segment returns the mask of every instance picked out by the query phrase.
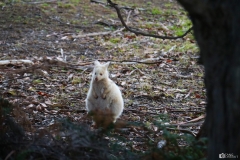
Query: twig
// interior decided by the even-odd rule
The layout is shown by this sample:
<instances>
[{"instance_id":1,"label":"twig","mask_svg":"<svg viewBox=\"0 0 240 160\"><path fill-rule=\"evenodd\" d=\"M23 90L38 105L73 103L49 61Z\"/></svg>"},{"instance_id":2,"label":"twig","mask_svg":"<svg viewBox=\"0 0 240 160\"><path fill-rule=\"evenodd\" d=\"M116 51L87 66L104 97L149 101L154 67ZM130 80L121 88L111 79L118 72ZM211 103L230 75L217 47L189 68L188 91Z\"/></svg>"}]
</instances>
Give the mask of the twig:
<instances>
[{"instance_id":1,"label":"twig","mask_svg":"<svg viewBox=\"0 0 240 160\"><path fill-rule=\"evenodd\" d=\"M112 31L107 31L109 32L100 32L90 33L82 35L73 36L73 38L81 38L94 36L105 35L112 33Z\"/></svg>"},{"instance_id":2,"label":"twig","mask_svg":"<svg viewBox=\"0 0 240 160\"><path fill-rule=\"evenodd\" d=\"M143 137L141 132L137 131L137 129L136 128L132 128L133 131L140 135L142 136L140 137ZM153 142L155 141L148 135L143 133L145 137L146 137Z\"/></svg>"},{"instance_id":3,"label":"twig","mask_svg":"<svg viewBox=\"0 0 240 160\"><path fill-rule=\"evenodd\" d=\"M180 72L176 69L177 68L173 66L169 64L168 64L165 62L163 62L164 64L172 68L178 73Z\"/></svg>"},{"instance_id":4,"label":"twig","mask_svg":"<svg viewBox=\"0 0 240 160\"><path fill-rule=\"evenodd\" d=\"M51 0L53 1L46 1L32 2L26 2L24 3L31 4L36 4L49 3L57 3L57 1L55 0Z\"/></svg>"},{"instance_id":5,"label":"twig","mask_svg":"<svg viewBox=\"0 0 240 160\"><path fill-rule=\"evenodd\" d=\"M8 154L4 160L8 160L11 156L11 155L15 153L14 149L13 151L12 151Z\"/></svg>"},{"instance_id":6,"label":"twig","mask_svg":"<svg viewBox=\"0 0 240 160\"><path fill-rule=\"evenodd\" d=\"M104 62L109 61L113 64L121 63L124 64L134 64L138 63L145 64L154 64L163 63L163 62L162 58L148 58L150 59L139 60L141 61L131 60L118 60L120 61L116 60L111 60L103 59L99 59L99 61L103 61ZM148 61L156 61L154 62L146 62Z\"/></svg>"},{"instance_id":7,"label":"twig","mask_svg":"<svg viewBox=\"0 0 240 160\"><path fill-rule=\"evenodd\" d=\"M74 38L81 38L95 36L103 35L114 34L123 30L125 28L120 28L122 29L119 29L115 31L101 32L90 33L88 34L83 35L71 36Z\"/></svg>"},{"instance_id":8,"label":"twig","mask_svg":"<svg viewBox=\"0 0 240 160\"><path fill-rule=\"evenodd\" d=\"M198 117L189 121L185 122L178 123L181 124L185 124L191 122L196 122L197 121L205 118L205 115L202 115Z\"/></svg>"},{"instance_id":9,"label":"twig","mask_svg":"<svg viewBox=\"0 0 240 160\"><path fill-rule=\"evenodd\" d=\"M145 73L143 73L140 69L133 65L134 68L136 68L127 75L131 75L136 71L137 71L141 74L139 75L145 75Z\"/></svg>"},{"instance_id":10,"label":"twig","mask_svg":"<svg viewBox=\"0 0 240 160\"><path fill-rule=\"evenodd\" d=\"M106 23L108 22L98 21L93 23L96 24L97 24L105 26L117 28L122 26Z\"/></svg>"},{"instance_id":11,"label":"twig","mask_svg":"<svg viewBox=\"0 0 240 160\"><path fill-rule=\"evenodd\" d=\"M188 127L193 126L202 125L204 121L201 121L194 123L180 124L169 124L169 126L175 126Z\"/></svg>"},{"instance_id":12,"label":"twig","mask_svg":"<svg viewBox=\"0 0 240 160\"><path fill-rule=\"evenodd\" d=\"M202 113L206 113L204 111L200 111L188 110L170 110L167 112L193 112Z\"/></svg>"},{"instance_id":13,"label":"twig","mask_svg":"<svg viewBox=\"0 0 240 160\"><path fill-rule=\"evenodd\" d=\"M186 75L174 74L173 76L180 78L186 78L186 79L194 77L192 75L188 75L184 76Z\"/></svg>"},{"instance_id":14,"label":"twig","mask_svg":"<svg viewBox=\"0 0 240 160\"><path fill-rule=\"evenodd\" d=\"M136 34L137 35L139 35L151 37L163 39L175 39L182 38L188 34L193 28L194 27L192 27L186 31L183 35L174 37L165 36L161 36L153 34L146 33L141 31L137 31L136 29L131 29L133 28L128 27L124 21L119 8L118 9L118 5L114 3L110 0L107 0L107 1L111 7L113 7L116 11L119 18L122 24L127 30Z\"/></svg>"},{"instance_id":15,"label":"twig","mask_svg":"<svg viewBox=\"0 0 240 160\"><path fill-rule=\"evenodd\" d=\"M132 12L132 10L130 10L127 17L126 24L130 23L129 22L129 19Z\"/></svg>"},{"instance_id":16,"label":"twig","mask_svg":"<svg viewBox=\"0 0 240 160\"><path fill-rule=\"evenodd\" d=\"M146 134L146 137L150 139L148 140L151 140L153 143L154 141L150 136Z\"/></svg>"},{"instance_id":17,"label":"twig","mask_svg":"<svg viewBox=\"0 0 240 160\"><path fill-rule=\"evenodd\" d=\"M190 96L191 92L192 94L192 89L190 89L190 91L188 93L183 99L185 99Z\"/></svg>"},{"instance_id":18,"label":"twig","mask_svg":"<svg viewBox=\"0 0 240 160\"><path fill-rule=\"evenodd\" d=\"M168 130L178 131L190 134L194 136L195 138L196 136L196 134L195 133L191 131L186 129L172 128L166 127L167 131Z\"/></svg>"}]
</instances>

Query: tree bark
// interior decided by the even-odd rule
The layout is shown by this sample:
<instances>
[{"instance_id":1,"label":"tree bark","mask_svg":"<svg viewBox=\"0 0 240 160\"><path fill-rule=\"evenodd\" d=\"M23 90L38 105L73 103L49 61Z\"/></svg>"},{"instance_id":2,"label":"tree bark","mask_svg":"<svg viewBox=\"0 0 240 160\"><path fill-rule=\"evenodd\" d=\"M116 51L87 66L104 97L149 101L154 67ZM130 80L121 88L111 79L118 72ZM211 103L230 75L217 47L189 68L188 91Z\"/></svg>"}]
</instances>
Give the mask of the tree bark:
<instances>
[{"instance_id":1,"label":"tree bark","mask_svg":"<svg viewBox=\"0 0 240 160\"><path fill-rule=\"evenodd\" d=\"M207 96L206 117L205 122L207 133L209 139L208 144L208 160L219 159L219 153L233 154L235 156L240 156L240 0L179 0L178 1L187 11L193 24L194 34L200 50L200 58L205 69L205 84L207 91Z\"/></svg>"}]
</instances>

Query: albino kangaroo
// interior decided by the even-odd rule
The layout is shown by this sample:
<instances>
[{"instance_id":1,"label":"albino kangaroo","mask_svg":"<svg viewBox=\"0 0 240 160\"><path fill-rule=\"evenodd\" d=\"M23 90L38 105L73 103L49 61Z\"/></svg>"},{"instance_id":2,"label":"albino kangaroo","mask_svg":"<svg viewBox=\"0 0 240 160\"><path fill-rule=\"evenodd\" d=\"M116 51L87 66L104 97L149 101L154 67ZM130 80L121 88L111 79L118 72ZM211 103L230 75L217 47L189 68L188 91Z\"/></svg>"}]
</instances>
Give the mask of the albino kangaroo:
<instances>
[{"instance_id":1,"label":"albino kangaroo","mask_svg":"<svg viewBox=\"0 0 240 160\"><path fill-rule=\"evenodd\" d=\"M110 121L115 123L117 118L122 114L124 106L124 104L121 92L119 88L109 77L107 67L108 69L109 63L109 62L104 64L100 64L98 60L94 62L95 66L94 69L92 73L92 77L89 90L87 95L86 104L86 108L88 112L88 113L93 111L96 116L103 116L111 119L112 120ZM93 117L93 121L97 121L96 118Z\"/></svg>"}]
</instances>

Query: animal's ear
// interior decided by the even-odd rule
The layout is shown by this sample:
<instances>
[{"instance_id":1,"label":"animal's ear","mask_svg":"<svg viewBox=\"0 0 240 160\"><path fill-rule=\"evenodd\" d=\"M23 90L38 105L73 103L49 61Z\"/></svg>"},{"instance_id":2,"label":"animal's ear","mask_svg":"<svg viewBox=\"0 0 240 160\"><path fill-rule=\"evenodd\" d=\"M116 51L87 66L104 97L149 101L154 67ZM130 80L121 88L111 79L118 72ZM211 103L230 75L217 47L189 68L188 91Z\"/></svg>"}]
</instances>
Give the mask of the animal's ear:
<instances>
[{"instance_id":1,"label":"animal's ear","mask_svg":"<svg viewBox=\"0 0 240 160\"><path fill-rule=\"evenodd\" d=\"M95 61L94 62L95 67L96 65L100 65L99 61L97 60Z\"/></svg>"},{"instance_id":2,"label":"animal's ear","mask_svg":"<svg viewBox=\"0 0 240 160\"><path fill-rule=\"evenodd\" d=\"M105 68L109 68L108 67L110 63L111 62L108 62L104 64Z\"/></svg>"}]
</instances>

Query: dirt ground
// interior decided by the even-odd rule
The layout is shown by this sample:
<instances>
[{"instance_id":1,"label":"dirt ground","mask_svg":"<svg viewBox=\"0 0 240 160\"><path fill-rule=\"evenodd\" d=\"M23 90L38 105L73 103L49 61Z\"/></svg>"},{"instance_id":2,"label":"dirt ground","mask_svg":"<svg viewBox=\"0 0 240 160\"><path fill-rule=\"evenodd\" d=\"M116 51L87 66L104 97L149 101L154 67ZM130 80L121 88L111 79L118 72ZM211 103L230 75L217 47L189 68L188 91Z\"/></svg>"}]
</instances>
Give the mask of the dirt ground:
<instances>
[{"instance_id":1,"label":"dirt ground","mask_svg":"<svg viewBox=\"0 0 240 160\"><path fill-rule=\"evenodd\" d=\"M23 64L25 63L0 65L0 92L2 97L17 105L12 114L16 121L23 126L29 135L39 129L48 128L59 120L66 118L75 123L85 123L91 126L91 119L86 119L85 99L89 86L93 62L97 59L101 62L111 61L109 69L111 78L120 88L124 97L125 109L119 121L141 122L154 131L159 129L154 125L154 121L177 126L181 129L186 129L193 135L197 134L204 117L205 109L205 91L203 81L203 68L197 64L198 56L198 49L193 38L192 32L183 38L175 40L166 40L136 35L124 29L120 22L114 9L101 3L92 3L86 0L62 1L31 1L25 2L19 1L6 3L0 2L0 60L31 60L33 64ZM123 6L122 13L128 25L149 33L171 36L183 34L191 25L184 10L174 1L168 0L156 1L134 0L114 1ZM148 138L140 129L136 128L121 135L130 139L137 138ZM140 142L133 145L136 150L145 150ZM153 141L157 142L160 134L149 135ZM159 115L168 115L166 120ZM182 135L181 130L173 131Z\"/></svg>"}]
</instances>

